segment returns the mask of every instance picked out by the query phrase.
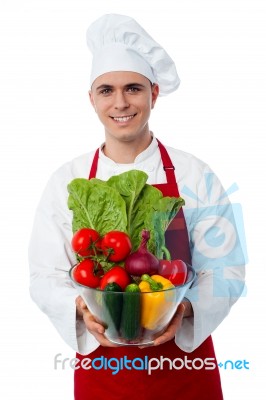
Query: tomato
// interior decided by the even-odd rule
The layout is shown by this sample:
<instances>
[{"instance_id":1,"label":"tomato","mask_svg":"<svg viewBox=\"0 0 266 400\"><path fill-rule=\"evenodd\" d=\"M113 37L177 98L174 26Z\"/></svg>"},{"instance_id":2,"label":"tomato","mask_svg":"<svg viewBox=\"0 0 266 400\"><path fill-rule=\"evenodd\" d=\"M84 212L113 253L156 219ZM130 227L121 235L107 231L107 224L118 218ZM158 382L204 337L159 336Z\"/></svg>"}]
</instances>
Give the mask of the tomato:
<instances>
[{"instance_id":1,"label":"tomato","mask_svg":"<svg viewBox=\"0 0 266 400\"><path fill-rule=\"evenodd\" d=\"M72 248L76 253L82 257L93 255L95 255L95 248L97 249L98 245L97 245L100 240L100 236L98 232L96 230L89 228L83 228L79 230L74 234L74 235L71 242Z\"/></svg>"},{"instance_id":2,"label":"tomato","mask_svg":"<svg viewBox=\"0 0 266 400\"><path fill-rule=\"evenodd\" d=\"M96 263L89 259L85 259L78 264L76 266L73 270L73 277L75 281L85 286L91 287L92 288L96 288L99 286L103 272L103 271L100 265Z\"/></svg>"},{"instance_id":3,"label":"tomato","mask_svg":"<svg viewBox=\"0 0 266 400\"><path fill-rule=\"evenodd\" d=\"M187 267L186 263L181 260L177 259L178 260L160 260L159 265L158 274L168 279L175 285L181 285L185 283L187 276Z\"/></svg>"},{"instance_id":4,"label":"tomato","mask_svg":"<svg viewBox=\"0 0 266 400\"><path fill-rule=\"evenodd\" d=\"M123 291L127 285L131 282L131 278L129 274L127 273L123 267L119 266L115 266L105 273L101 280L100 285L100 289L104 290L107 284L114 282L118 284L121 288Z\"/></svg>"},{"instance_id":5,"label":"tomato","mask_svg":"<svg viewBox=\"0 0 266 400\"><path fill-rule=\"evenodd\" d=\"M110 231L102 237L101 246L103 253L107 256L109 261L117 262L122 261L128 256L132 248L132 245L129 237L126 233L119 231Z\"/></svg>"}]
</instances>

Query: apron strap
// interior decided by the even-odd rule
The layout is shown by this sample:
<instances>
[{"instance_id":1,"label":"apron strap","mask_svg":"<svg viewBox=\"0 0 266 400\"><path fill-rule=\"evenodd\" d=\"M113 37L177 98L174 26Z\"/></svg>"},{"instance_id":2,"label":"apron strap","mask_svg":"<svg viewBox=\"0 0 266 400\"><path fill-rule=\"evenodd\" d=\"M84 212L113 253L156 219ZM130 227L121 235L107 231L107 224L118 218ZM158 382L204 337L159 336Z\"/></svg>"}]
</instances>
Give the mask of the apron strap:
<instances>
[{"instance_id":1,"label":"apron strap","mask_svg":"<svg viewBox=\"0 0 266 400\"><path fill-rule=\"evenodd\" d=\"M98 148L95 153L94 156L90 171L89 178L87 179L91 179L96 177L98 163L99 155L99 148Z\"/></svg>"},{"instance_id":2,"label":"apron strap","mask_svg":"<svg viewBox=\"0 0 266 400\"><path fill-rule=\"evenodd\" d=\"M163 164L163 168L166 174L167 182L168 183L172 184L176 184L175 173L174 174L175 168L173 164L166 149L158 139L157 140L158 144L161 155L162 162ZM178 195L179 197L179 192Z\"/></svg>"}]
</instances>

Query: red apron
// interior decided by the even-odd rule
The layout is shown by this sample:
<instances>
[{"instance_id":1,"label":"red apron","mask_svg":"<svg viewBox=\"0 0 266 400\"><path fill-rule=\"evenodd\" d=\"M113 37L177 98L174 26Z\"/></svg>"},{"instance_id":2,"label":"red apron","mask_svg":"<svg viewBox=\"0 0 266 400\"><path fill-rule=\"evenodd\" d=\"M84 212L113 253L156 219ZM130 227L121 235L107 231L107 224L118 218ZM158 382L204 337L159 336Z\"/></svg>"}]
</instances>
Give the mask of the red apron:
<instances>
[{"instance_id":1,"label":"red apron","mask_svg":"<svg viewBox=\"0 0 266 400\"><path fill-rule=\"evenodd\" d=\"M125 357L132 361L137 358L134 363L135 368L127 369L122 363L116 375L111 368L89 369L80 368L75 370L74 391L76 400L102 399L119 400L131 399L146 400L153 400L159 398L194 400L222 400L223 398L219 373L211 337L208 337L197 349L190 353L183 352L175 343L173 339L159 346L152 346L141 349L137 347L123 346L114 348L100 346L87 356L75 355L81 361L85 358L93 359L102 357L106 360L113 358L121 360ZM181 259L191 264L191 258L188 235L182 208L170 225L166 233L166 245L171 254L172 258ZM167 183L153 185L162 191L164 196L179 196L174 170L171 160L164 146L158 141L162 161L166 175ZM149 375L146 362L153 358L160 360L164 358L163 368L153 369ZM95 154L90 173L89 179L96 176L99 153L99 148ZM210 357L216 368L206 369L207 365L202 363ZM160 361L154 361L154 366Z\"/></svg>"}]
</instances>

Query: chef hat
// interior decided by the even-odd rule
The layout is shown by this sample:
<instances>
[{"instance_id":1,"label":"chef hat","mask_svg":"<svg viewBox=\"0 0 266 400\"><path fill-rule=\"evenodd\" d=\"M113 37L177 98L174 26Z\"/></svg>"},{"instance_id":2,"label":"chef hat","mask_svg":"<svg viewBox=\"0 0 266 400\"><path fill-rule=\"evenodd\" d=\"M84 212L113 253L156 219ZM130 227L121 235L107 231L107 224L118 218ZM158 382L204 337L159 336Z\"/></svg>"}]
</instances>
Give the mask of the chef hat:
<instances>
[{"instance_id":1,"label":"chef hat","mask_svg":"<svg viewBox=\"0 0 266 400\"><path fill-rule=\"evenodd\" d=\"M180 84L180 80L177 73L174 62L162 47L150 37L148 33L133 19L127 16L115 14L107 14L96 20L87 30L87 43L93 55L91 75L91 85L96 78L105 73L115 71L128 71L140 73L149 79L153 83L158 83L160 90L160 95L166 95L176 90Z\"/></svg>"}]
</instances>

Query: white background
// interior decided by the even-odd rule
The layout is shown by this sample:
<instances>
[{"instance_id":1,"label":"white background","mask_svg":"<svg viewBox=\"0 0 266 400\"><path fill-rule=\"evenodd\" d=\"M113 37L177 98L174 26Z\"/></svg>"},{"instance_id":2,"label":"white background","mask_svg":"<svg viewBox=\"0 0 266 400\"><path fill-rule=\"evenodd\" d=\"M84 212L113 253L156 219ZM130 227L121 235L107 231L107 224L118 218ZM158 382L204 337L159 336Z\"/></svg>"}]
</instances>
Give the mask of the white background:
<instances>
[{"instance_id":1,"label":"white background","mask_svg":"<svg viewBox=\"0 0 266 400\"><path fill-rule=\"evenodd\" d=\"M237 303L228 317L214 333L218 361L247 359L251 365L249 370L221 370L225 400L265 398L264 374L265 330L262 322L265 318L263 294L265 286L264 240L265 202L265 144L265 95L266 91L265 30L266 5L264 0L168 0L148 2L137 0L132 2L101 0L0 0L0 80L1 144L0 148L1 190L0 222L1 264L1 306L0 399L72 399L73 382L71 369L54 370L53 361L55 354L62 353L64 357L74 357L73 351L65 345L48 320L30 299L28 292L27 248L36 206L44 186L52 172L63 163L80 154L96 148L104 139L102 129L89 105L87 93L89 81L90 55L85 43L85 32L91 22L104 13L114 12L134 16L156 40L163 45L175 60L182 84L178 91L166 98L160 98L151 119L151 128L164 143L188 151L209 163L227 188L236 181L240 190L231 196L231 202L241 202L244 212L249 255L247 274L248 295ZM254 390L262 392L258 398Z\"/></svg>"}]
</instances>

